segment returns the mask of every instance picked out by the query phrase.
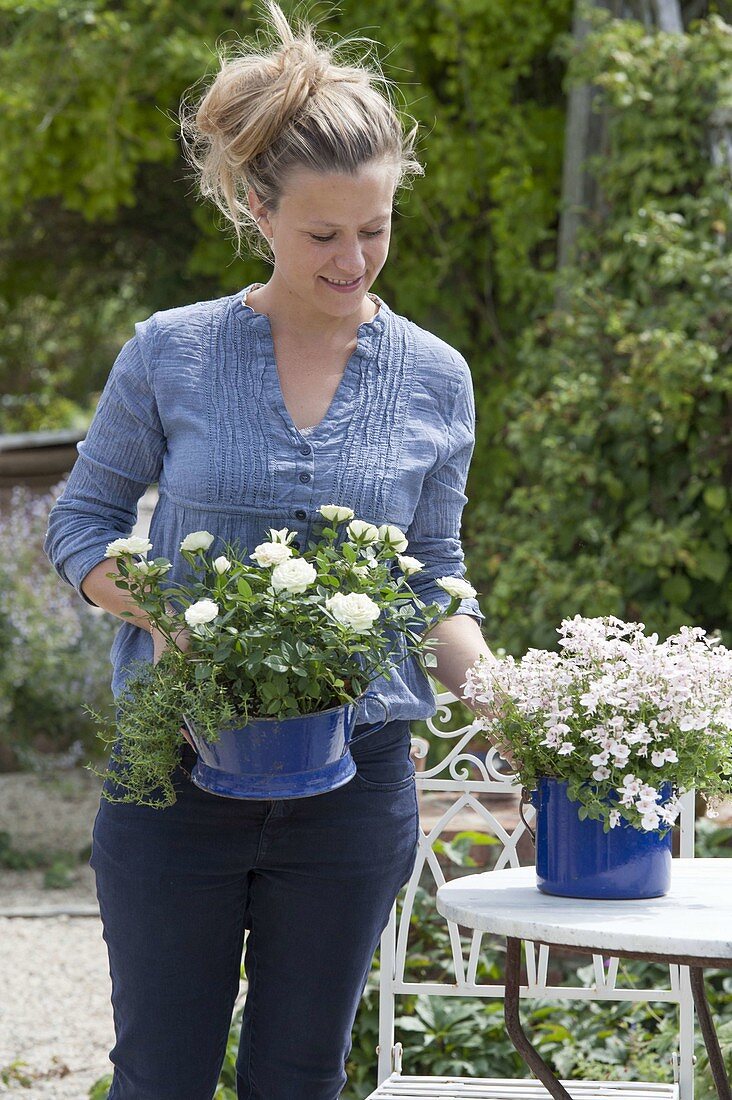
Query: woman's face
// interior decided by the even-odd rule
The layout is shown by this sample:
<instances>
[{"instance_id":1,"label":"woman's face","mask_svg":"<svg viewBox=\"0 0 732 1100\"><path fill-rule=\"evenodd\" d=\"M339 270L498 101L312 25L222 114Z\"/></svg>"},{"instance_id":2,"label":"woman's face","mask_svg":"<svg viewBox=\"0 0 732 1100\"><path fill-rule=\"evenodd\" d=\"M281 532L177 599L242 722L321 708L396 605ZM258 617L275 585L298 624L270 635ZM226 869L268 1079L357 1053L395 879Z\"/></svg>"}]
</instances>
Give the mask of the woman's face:
<instances>
[{"instance_id":1,"label":"woman's face","mask_svg":"<svg viewBox=\"0 0 732 1100\"><path fill-rule=\"evenodd\" d=\"M363 166L356 174L315 172L308 169L299 169L288 176L277 211L269 214L250 192L250 202L261 229L270 240L275 260L272 282L278 293L286 292L295 308L304 307L335 319L363 313L364 300L387 258L390 239L392 206L397 174L394 164L376 162Z\"/></svg>"}]
</instances>

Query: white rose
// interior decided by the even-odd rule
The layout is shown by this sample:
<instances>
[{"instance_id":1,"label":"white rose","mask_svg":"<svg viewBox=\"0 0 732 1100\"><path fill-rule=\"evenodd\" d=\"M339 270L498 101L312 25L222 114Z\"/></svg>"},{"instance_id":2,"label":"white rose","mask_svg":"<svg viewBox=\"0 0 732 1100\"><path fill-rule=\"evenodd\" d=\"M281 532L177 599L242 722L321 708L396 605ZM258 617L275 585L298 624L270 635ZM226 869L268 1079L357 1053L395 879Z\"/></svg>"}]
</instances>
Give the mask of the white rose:
<instances>
[{"instance_id":1,"label":"white rose","mask_svg":"<svg viewBox=\"0 0 732 1100\"><path fill-rule=\"evenodd\" d=\"M257 564L264 567L275 566L283 562L292 557L292 549L288 546L281 542L266 542L258 545L250 556Z\"/></svg>"},{"instance_id":2,"label":"white rose","mask_svg":"<svg viewBox=\"0 0 732 1100\"><path fill-rule=\"evenodd\" d=\"M399 554L396 554L397 561L400 567L406 576L412 575L413 574L424 568L424 564L420 562L416 558Z\"/></svg>"},{"instance_id":3,"label":"white rose","mask_svg":"<svg viewBox=\"0 0 732 1100\"><path fill-rule=\"evenodd\" d=\"M439 586L451 596L461 599L473 597L476 595L476 591L468 582L461 578L453 577L442 577L435 582Z\"/></svg>"},{"instance_id":4,"label":"white rose","mask_svg":"<svg viewBox=\"0 0 732 1100\"><path fill-rule=\"evenodd\" d=\"M222 574L228 571L231 567L231 561L226 556L222 555L214 559L213 566L217 574Z\"/></svg>"},{"instance_id":5,"label":"white rose","mask_svg":"<svg viewBox=\"0 0 732 1100\"><path fill-rule=\"evenodd\" d=\"M403 532L397 527L393 525L382 525L378 530L380 540L385 543L388 541L391 547L400 552L402 552L407 549L408 541Z\"/></svg>"},{"instance_id":6,"label":"white rose","mask_svg":"<svg viewBox=\"0 0 732 1100\"><path fill-rule=\"evenodd\" d=\"M357 632L362 633L370 631L374 623L381 613L377 604L365 594L352 593L347 595L336 593L325 601L326 607L337 620Z\"/></svg>"},{"instance_id":7,"label":"white rose","mask_svg":"<svg viewBox=\"0 0 732 1100\"><path fill-rule=\"evenodd\" d=\"M366 578L371 571L369 565L355 565L351 567L352 573L361 578Z\"/></svg>"},{"instance_id":8,"label":"white rose","mask_svg":"<svg viewBox=\"0 0 732 1100\"><path fill-rule=\"evenodd\" d=\"M214 541L214 536L207 531L203 530L190 533L183 539L180 545L180 550L193 552L201 550L208 550Z\"/></svg>"},{"instance_id":9,"label":"white rose","mask_svg":"<svg viewBox=\"0 0 732 1100\"><path fill-rule=\"evenodd\" d=\"M375 526L365 521L354 519L347 527L348 538L354 541L358 541L364 544L369 544L379 540L379 529Z\"/></svg>"},{"instance_id":10,"label":"white rose","mask_svg":"<svg viewBox=\"0 0 732 1100\"><path fill-rule=\"evenodd\" d=\"M295 594L304 592L306 588L314 582L317 576L317 572L314 566L302 558L293 558L276 565L272 572L271 581L273 589L278 592L283 590Z\"/></svg>"},{"instance_id":11,"label":"white rose","mask_svg":"<svg viewBox=\"0 0 732 1100\"><path fill-rule=\"evenodd\" d=\"M319 511L323 517L333 523L341 523L354 518L355 513L350 508L343 506L330 505L320 506Z\"/></svg>"},{"instance_id":12,"label":"white rose","mask_svg":"<svg viewBox=\"0 0 732 1100\"><path fill-rule=\"evenodd\" d=\"M288 536L290 533L287 527L278 530L276 529L269 529L269 536L271 543L286 543Z\"/></svg>"},{"instance_id":13,"label":"white rose","mask_svg":"<svg viewBox=\"0 0 732 1100\"><path fill-rule=\"evenodd\" d=\"M213 621L219 615L219 607L215 602L209 599L202 599L188 607L184 613L184 617L188 625L192 627Z\"/></svg>"},{"instance_id":14,"label":"white rose","mask_svg":"<svg viewBox=\"0 0 732 1100\"><path fill-rule=\"evenodd\" d=\"M147 538L139 536L131 536L126 538L119 538L109 543L106 548L105 557L117 557L124 553L145 555L152 549L152 544Z\"/></svg>"}]
</instances>

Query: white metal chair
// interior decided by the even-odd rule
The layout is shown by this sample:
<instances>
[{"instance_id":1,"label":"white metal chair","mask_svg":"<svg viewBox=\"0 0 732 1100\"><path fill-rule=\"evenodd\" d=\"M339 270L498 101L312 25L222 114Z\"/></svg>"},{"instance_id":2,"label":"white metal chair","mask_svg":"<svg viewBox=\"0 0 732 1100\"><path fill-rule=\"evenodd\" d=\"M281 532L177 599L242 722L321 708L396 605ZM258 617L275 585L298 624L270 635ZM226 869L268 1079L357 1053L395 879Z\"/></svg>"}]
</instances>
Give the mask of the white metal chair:
<instances>
[{"instance_id":1,"label":"white metal chair","mask_svg":"<svg viewBox=\"0 0 732 1100\"><path fill-rule=\"evenodd\" d=\"M508 828L485 803L491 794L516 795L515 781L498 770L499 760L493 750L483 759L464 749L475 736L471 723L451 732L439 726L449 722L455 696L448 692L437 693L438 713L426 723L434 735L454 742L443 762L416 772L417 792L439 792L449 805L432 825L423 816L419 852L413 873L405 888L398 926L396 901L380 942L378 1086L365 1100L396 1100L400 1098L427 1098L444 1100L548 1100L549 1094L536 1079L425 1077L402 1073L402 1043L395 1040L395 999L397 995L414 994L502 999L505 987L475 982L483 932L473 931L467 960L456 923L446 920L451 948L450 964L454 979L453 983L405 981L410 918L418 885L425 889L425 871L431 871L430 892L446 881L433 846L460 814L477 818L479 824L468 827L494 835L502 846L493 870L519 865L517 845L526 828L522 821ZM594 984L584 987L547 985L549 947L525 943L527 985L521 987L521 996L527 998L617 1001L665 1001L678 1007L678 1047L673 1056L673 1083L563 1081L566 1088L578 1100L693 1100L693 1005L687 967L670 966L668 988L641 989L618 986L618 960L593 956ZM689 858L694 856L694 803L692 791L684 797L680 821L680 857ZM413 756L425 760L430 744L423 738L413 738ZM531 807L525 810L527 822L534 818Z\"/></svg>"}]
</instances>

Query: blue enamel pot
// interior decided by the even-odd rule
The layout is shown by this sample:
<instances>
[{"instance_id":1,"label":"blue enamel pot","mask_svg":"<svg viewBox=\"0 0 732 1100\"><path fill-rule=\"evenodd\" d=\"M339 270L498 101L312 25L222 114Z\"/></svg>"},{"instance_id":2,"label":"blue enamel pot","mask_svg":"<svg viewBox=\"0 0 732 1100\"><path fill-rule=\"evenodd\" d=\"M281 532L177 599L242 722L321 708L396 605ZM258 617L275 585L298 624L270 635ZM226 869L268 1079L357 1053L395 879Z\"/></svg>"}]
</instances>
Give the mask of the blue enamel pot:
<instances>
[{"instance_id":1,"label":"blue enamel pot","mask_svg":"<svg viewBox=\"0 0 732 1100\"><path fill-rule=\"evenodd\" d=\"M546 894L591 899L638 899L658 897L667 893L670 887L672 852L672 830L668 829L665 834L637 829L622 819L620 824L606 833L602 822L578 817L579 803L569 800L567 781L542 776L537 790L531 792L531 800L536 810L536 868L538 889ZM671 796L671 787L666 783L661 789L662 801Z\"/></svg>"},{"instance_id":2,"label":"blue enamel pot","mask_svg":"<svg viewBox=\"0 0 732 1100\"><path fill-rule=\"evenodd\" d=\"M183 720L198 757L190 778L199 788L214 794L232 798L268 800L312 796L329 792L349 782L356 773L356 766L350 752L350 745L382 728L388 719L385 704L376 696L371 696L385 709L385 720L364 726L353 736L357 709L354 704L340 705L321 712L281 719L272 718L256 719L241 727L219 730L219 740L211 742L199 735L185 715Z\"/></svg>"}]
</instances>

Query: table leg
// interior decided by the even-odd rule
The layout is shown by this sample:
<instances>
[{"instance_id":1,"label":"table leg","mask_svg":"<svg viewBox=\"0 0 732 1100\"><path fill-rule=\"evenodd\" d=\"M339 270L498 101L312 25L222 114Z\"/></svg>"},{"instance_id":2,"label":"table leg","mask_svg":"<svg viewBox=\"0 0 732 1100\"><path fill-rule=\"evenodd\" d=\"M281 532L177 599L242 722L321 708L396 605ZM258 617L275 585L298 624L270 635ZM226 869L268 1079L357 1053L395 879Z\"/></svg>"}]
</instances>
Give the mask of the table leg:
<instances>
[{"instance_id":1,"label":"table leg","mask_svg":"<svg viewBox=\"0 0 732 1100\"><path fill-rule=\"evenodd\" d=\"M689 972L693 998L697 1017L706 1047L711 1071L719 1100L732 1100L732 1094L725 1070L724 1063L709 1007L704 984L704 976L702 967L689 966Z\"/></svg>"},{"instance_id":2,"label":"table leg","mask_svg":"<svg viewBox=\"0 0 732 1100\"><path fill-rule=\"evenodd\" d=\"M523 1058L527 1065L555 1100L572 1100L570 1095L528 1039L521 1025L519 1013L519 1000L521 940L508 937L505 982L504 1012L506 1027L514 1046ZM720 1092L720 1100L729 1100L729 1097L723 1098Z\"/></svg>"}]
</instances>

